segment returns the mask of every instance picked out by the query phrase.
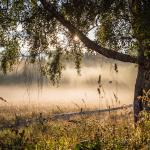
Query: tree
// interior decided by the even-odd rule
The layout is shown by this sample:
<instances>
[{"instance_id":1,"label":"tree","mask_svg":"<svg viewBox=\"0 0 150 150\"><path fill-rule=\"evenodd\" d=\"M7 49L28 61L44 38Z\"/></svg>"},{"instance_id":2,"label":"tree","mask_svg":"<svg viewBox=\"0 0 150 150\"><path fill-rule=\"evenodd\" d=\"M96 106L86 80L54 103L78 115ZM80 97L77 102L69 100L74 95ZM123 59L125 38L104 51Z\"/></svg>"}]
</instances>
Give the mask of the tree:
<instances>
[{"instance_id":1,"label":"tree","mask_svg":"<svg viewBox=\"0 0 150 150\"><path fill-rule=\"evenodd\" d=\"M37 57L43 54L53 58L45 66L41 66L42 75L48 75L53 82L61 80L61 72L64 67L61 61L63 53L64 51L67 59L74 57L77 70L80 74L80 63L82 59L82 49L85 48L89 51L94 51L106 57L125 62L129 62L138 64L138 73L135 87L134 106L135 122L138 122L138 114L143 108L144 102L137 98L138 97L143 95L143 89L147 92L150 86L149 80L150 66L150 56L149 52L150 48L150 8L150 1L146 0L32 0L27 2L26 0L11 0L8 4L8 10L4 14L1 10L1 14L0 34L1 40L0 45L5 48L1 53L1 68L5 74L8 69L13 66L18 58L21 54L20 48L21 48L20 42L28 42L29 49L28 53L30 62L34 63ZM88 32L95 28L95 40L93 41L88 38ZM23 31L19 33L16 30L18 24L22 24ZM59 34L64 35L63 44L58 39ZM6 8L7 0L2 0L1 4ZM50 49L55 49L56 53L54 55ZM79 38L79 40L74 40L75 36ZM125 53L119 51L124 49Z\"/></svg>"}]
</instances>

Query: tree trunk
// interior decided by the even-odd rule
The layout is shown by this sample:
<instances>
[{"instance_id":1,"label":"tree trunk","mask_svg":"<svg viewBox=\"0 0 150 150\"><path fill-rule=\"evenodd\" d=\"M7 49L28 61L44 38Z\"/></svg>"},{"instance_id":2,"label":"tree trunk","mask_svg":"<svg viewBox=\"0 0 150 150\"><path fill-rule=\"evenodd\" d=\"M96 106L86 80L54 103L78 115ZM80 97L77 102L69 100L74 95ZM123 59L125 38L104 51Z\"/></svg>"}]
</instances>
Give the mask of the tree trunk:
<instances>
[{"instance_id":1,"label":"tree trunk","mask_svg":"<svg viewBox=\"0 0 150 150\"><path fill-rule=\"evenodd\" d=\"M142 65L140 65L138 67L138 73L135 86L134 102L134 121L136 124L139 119L139 112L143 110L145 108L148 113L150 109L149 109L148 105L147 100L144 100L142 103L142 99L138 99L137 97L142 96L144 95L143 90L145 90L145 92L149 92L148 91L150 88L149 76L150 74L150 65L149 63Z\"/></svg>"}]
</instances>

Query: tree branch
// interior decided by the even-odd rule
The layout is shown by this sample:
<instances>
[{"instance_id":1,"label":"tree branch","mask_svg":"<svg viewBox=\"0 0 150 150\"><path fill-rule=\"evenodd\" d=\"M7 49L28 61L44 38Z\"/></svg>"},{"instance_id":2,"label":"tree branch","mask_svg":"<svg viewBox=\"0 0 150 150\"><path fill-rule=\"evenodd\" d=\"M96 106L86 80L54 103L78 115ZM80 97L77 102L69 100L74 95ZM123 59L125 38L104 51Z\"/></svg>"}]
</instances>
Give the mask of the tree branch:
<instances>
[{"instance_id":1,"label":"tree branch","mask_svg":"<svg viewBox=\"0 0 150 150\"><path fill-rule=\"evenodd\" d=\"M96 26L98 25L94 26L87 31L86 34L87 34L92 30L97 27L99 26Z\"/></svg>"},{"instance_id":2,"label":"tree branch","mask_svg":"<svg viewBox=\"0 0 150 150\"><path fill-rule=\"evenodd\" d=\"M68 21L60 14L56 11L54 7L51 7L53 6L45 1L47 0L40 0L45 9L52 14L53 14L54 17L64 26L74 35L78 36L81 41L85 44L85 46L94 51L108 58L110 58L125 62L138 63L138 59L133 57L129 55L124 54L114 51L110 50L100 46L94 42L92 41L87 37L79 30Z\"/></svg>"}]
</instances>

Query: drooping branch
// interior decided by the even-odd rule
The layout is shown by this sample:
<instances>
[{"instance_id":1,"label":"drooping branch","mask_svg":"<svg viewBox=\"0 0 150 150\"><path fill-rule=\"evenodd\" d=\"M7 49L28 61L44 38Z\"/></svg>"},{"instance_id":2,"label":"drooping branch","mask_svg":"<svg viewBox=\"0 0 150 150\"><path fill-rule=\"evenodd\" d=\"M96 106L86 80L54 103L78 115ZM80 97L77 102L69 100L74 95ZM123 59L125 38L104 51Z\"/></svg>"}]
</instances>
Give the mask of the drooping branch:
<instances>
[{"instance_id":1,"label":"drooping branch","mask_svg":"<svg viewBox=\"0 0 150 150\"><path fill-rule=\"evenodd\" d=\"M124 54L114 51L108 49L98 45L98 44L94 42L87 37L79 30L74 26L60 14L56 11L54 7L51 7L53 6L45 1L47 0L40 0L44 7L48 12L50 12L51 15L52 13L54 17L63 25L74 35L78 36L80 40L84 43L86 47L106 57L125 62L138 63L139 63L137 58L133 57L129 55Z\"/></svg>"}]
</instances>

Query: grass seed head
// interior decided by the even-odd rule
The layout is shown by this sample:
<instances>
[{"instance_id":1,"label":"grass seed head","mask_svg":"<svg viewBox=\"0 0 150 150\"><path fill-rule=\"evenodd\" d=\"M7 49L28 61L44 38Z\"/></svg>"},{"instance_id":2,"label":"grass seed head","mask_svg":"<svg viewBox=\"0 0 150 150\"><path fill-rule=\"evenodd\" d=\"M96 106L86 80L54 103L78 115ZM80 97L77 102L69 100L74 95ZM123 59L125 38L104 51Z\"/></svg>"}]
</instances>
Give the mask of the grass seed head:
<instances>
[{"instance_id":1,"label":"grass seed head","mask_svg":"<svg viewBox=\"0 0 150 150\"><path fill-rule=\"evenodd\" d=\"M99 75L98 85L99 84L101 83L101 75Z\"/></svg>"},{"instance_id":2,"label":"grass seed head","mask_svg":"<svg viewBox=\"0 0 150 150\"><path fill-rule=\"evenodd\" d=\"M115 64L114 69L116 72L117 74L118 70L118 67L116 63Z\"/></svg>"},{"instance_id":3,"label":"grass seed head","mask_svg":"<svg viewBox=\"0 0 150 150\"><path fill-rule=\"evenodd\" d=\"M97 88L99 95L100 93L100 88Z\"/></svg>"}]
</instances>

